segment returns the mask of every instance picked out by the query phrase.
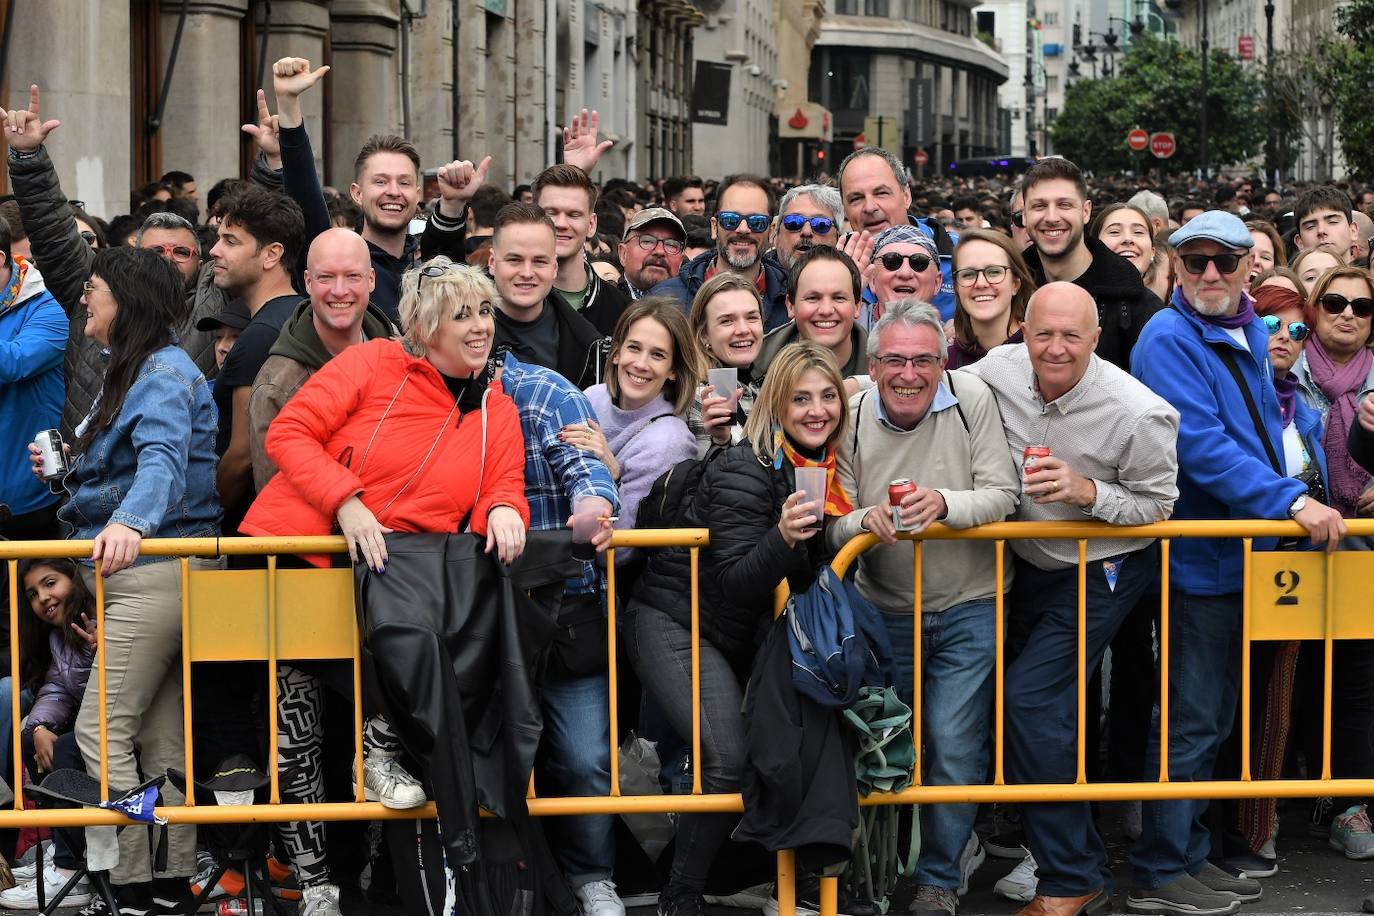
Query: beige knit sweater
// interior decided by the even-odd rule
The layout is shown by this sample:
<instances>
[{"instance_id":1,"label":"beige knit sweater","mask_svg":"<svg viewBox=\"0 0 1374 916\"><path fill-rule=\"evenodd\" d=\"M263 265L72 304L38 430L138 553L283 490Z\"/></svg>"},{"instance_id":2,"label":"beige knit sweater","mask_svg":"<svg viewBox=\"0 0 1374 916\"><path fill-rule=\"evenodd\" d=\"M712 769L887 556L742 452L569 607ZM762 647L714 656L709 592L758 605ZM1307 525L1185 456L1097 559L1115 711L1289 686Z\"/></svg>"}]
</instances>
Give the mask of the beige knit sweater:
<instances>
[{"instance_id":1,"label":"beige knit sweater","mask_svg":"<svg viewBox=\"0 0 1374 916\"><path fill-rule=\"evenodd\" d=\"M887 506L887 486L891 480L904 477L941 493L949 511L942 523L953 528L964 528L1005 519L1015 511L1021 491L1019 471L1011 459L995 397L982 380L960 371L946 373L941 384L953 393L959 404L931 412L911 431L896 430L877 419L876 407L880 396L876 388L857 394L849 401L850 425L838 450L838 471L841 481L857 508L830 526L828 537L836 549L860 532L863 518L873 505ZM994 544L989 541L926 541L922 567L922 611L938 613L964 601L992 598L996 593ZM884 612L910 614L913 606L913 543L900 540L895 546L878 545L861 556L856 582L863 594ZM1010 551L1005 554L1003 588L1010 586L1012 562Z\"/></svg>"}]
</instances>

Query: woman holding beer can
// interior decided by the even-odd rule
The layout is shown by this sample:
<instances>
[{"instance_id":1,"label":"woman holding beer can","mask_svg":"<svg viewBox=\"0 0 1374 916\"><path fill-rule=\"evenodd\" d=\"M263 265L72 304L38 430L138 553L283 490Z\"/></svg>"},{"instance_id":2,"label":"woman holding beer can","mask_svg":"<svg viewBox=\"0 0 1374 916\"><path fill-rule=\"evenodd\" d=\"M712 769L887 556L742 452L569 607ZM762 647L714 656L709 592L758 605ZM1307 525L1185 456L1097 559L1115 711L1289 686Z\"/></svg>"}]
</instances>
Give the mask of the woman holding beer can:
<instances>
[{"instance_id":1,"label":"woman holding beer can","mask_svg":"<svg viewBox=\"0 0 1374 916\"><path fill-rule=\"evenodd\" d=\"M184 762L179 660L181 649L181 565L175 558L140 556L142 538L213 537L220 533L220 511L215 488L215 413L206 381L191 359L174 343L174 329L184 324L186 307L182 279L174 267L153 251L119 247L98 252L81 301L86 310L85 334L109 351L102 388L89 415L77 426L70 471L61 479L69 498L59 515L78 540L93 540L92 560L82 562L85 584L94 594L96 575L103 577L108 779L113 792L141 783L140 772L161 773ZM165 871L153 874L146 837L135 829L118 834L118 863L110 872L120 904L134 909L183 901L196 866L194 825L169 826L169 852ZM76 722L77 742L91 776L99 776L101 751L97 678L93 676ZM88 847L110 849L116 841L113 828L87 828ZM182 805L181 794L169 784L162 788L162 804ZM43 451L31 445L35 475L43 477ZM191 569L215 567L216 561L191 558Z\"/></svg>"},{"instance_id":2,"label":"woman holding beer can","mask_svg":"<svg viewBox=\"0 0 1374 916\"><path fill-rule=\"evenodd\" d=\"M699 579L701 773L703 792L737 792L746 757L741 691L762 626L772 618L773 590L785 579L795 593L809 587L823 558L822 520L848 513L852 506L835 473L835 447L847 422L841 373L829 348L806 341L786 345L775 358L745 427L746 441L727 449L707 466L686 516L687 525L710 528L710 543ZM692 736L690 567L686 549L677 548L653 554L623 618L626 650L643 683L679 735ZM734 814L684 814L680 816L671 875L658 903L660 916L698 916L705 913L702 892L713 858L740 818ZM799 482L809 470L826 481L823 488L813 483L801 491Z\"/></svg>"}]
</instances>

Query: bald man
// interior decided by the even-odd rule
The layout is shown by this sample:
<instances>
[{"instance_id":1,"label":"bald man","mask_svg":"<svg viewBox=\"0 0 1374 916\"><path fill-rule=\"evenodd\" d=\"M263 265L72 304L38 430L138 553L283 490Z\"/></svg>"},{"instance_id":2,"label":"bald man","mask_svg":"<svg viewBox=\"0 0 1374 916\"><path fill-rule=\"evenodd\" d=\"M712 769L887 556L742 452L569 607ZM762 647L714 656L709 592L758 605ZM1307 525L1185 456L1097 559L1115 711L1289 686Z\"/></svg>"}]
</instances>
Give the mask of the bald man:
<instances>
[{"instance_id":1,"label":"bald man","mask_svg":"<svg viewBox=\"0 0 1374 916\"><path fill-rule=\"evenodd\" d=\"M304 277L309 299L301 300L287 319L255 379L247 405L254 483L259 492L277 471L264 450L268 426L293 395L320 367L348 347L370 339L393 337L396 331L383 311L369 301L376 282L370 250L358 232L333 227L316 236L309 249ZM321 773L323 697L318 677L294 666L282 665L278 670L279 717L282 724L279 747L283 799L295 804L325 801ZM283 842L307 903L322 897L337 902L340 892L328 874L323 824L292 821L281 825ZM421 800L424 795L412 778Z\"/></svg>"},{"instance_id":2,"label":"bald man","mask_svg":"<svg viewBox=\"0 0 1374 916\"><path fill-rule=\"evenodd\" d=\"M376 282L368 245L359 234L349 229L331 228L317 236L309 249L304 277L309 299L300 302L286 321L254 381L247 406L254 484L259 492L277 470L265 453L265 438L269 424L298 389L327 361L349 346L369 339L390 337L396 333L383 311L369 302Z\"/></svg>"},{"instance_id":3,"label":"bald man","mask_svg":"<svg viewBox=\"0 0 1374 916\"><path fill-rule=\"evenodd\" d=\"M961 370L981 377L996 394L1011 455L1024 471L1016 520L1103 521L1120 525L1141 525L1168 519L1176 497L1178 412L1129 374L1093 353L1099 337L1096 305L1088 292L1070 282L1053 282L1039 289L1031 299L1025 321L1025 343L998 346L980 361ZM1072 783L1076 779L1078 547L1073 540L1012 540L1016 557L1010 607L1005 693L1008 779L1016 783ZM1022 805L1023 826L1037 865L1037 896L1025 910L1035 913L1089 914L1109 910L1112 887L1105 851L1086 802ZM1159 549L1154 540L1105 537L1087 541L1087 671L1097 667L1118 628L1142 595L1159 579ZM1028 446L1046 446L1050 454L1028 464L1022 458Z\"/></svg>"}]
</instances>

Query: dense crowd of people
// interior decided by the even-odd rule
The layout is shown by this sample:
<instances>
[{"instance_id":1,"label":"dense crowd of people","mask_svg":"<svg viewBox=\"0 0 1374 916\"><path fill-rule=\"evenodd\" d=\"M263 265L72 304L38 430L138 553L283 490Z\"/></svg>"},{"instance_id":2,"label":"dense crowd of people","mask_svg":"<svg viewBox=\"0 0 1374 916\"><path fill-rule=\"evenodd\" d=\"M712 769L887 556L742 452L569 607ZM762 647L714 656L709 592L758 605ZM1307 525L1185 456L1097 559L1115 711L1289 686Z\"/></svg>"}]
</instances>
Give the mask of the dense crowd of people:
<instances>
[{"instance_id":1,"label":"dense crowd of people","mask_svg":"<svg viewBox=\"0 0 1374 916\"><path fill-rule=\"evenodd\" d=\"M1374 517L1374 190L1328 185L1278 190L1253 179L1088 178L1062 157L1039 160L1023 176L915 182L892 153L859 149L814 184L746 175L596 184L601 142L595 112L581 112L564 133L563 158L509 194L487 182L490 159L443 163L426 201L417 149L402 137L377 135L361 149L346 193L322 187L300 109L329 69L288 57L273 65L274 115L260 91L253 135L259 153L247 180L225 179L201 195L185 171L137 191L129 214L104 222L66 198L46 146L62 141L34 86L30 106L2 113L12 197L0 205L0 534L12 540L72 538L93 542L90 560L28 560L18 566L20 667L0 682L0 761L19 786L65 768L100 774L119 790L183 765L180 564L139 549L144 538L343 534L360 588L360 610L378 676L365 693L365 795L391 809L436 801L440 817L421 834L374 831L373 887L388 868L409 911L452 912L456 895L488 900L471 867L502 859L491 824L477 824L478 803L511 823L548 912L624 916L616 867L626 841L609 814L544 818L537 826L517 815L532 766L539 795L608 796L616 741L629 729L655 738L665 792L693 770L703 792L743 792L746 814L684 812L657 905L659 916L700 916L720 897L712 872L732 839L772 849L799 847L801 908L817 909L815 877L857 856L852 740L840 713L790 689L787 630L772 625L775 588L821 589L820 569L850 540L872 534L878 544L860 556L849 584L875 616L867 635L897 698L918 703L920 778L928 785L980 784L990 780L998 627L1005 626L1006 777L1010 783L1071 783L1078 777L1078 603L1085 588L1092 780L1149 781L1158 773L1161 545L1104 529L1081 549L1073 540L1010 540L1011 560L978 539L929 540L916 569L908 533L1007 521L1096 521L1128 527L1167 519L1294 519L1303 538L1254 538L1254 550L1369 550L1346 520ZM1171 544L1168 775L1173 782L1236 777L1240 763L1238 712L1248 715L1254 779L1321 775L1321 645L1268 641L1250 646L1251 708L1241 711L1243 561L1239 539L1183 538ZM921 805L903 830L920 836L911 912L951 915L988 849L1021 860L997 888L1032 916L1105 912L1115 892L1094 810L1086 802L999 807L994 838L970 804ZM1273 798L1129 805L1132 881L1124 905L1137 914L1229 914L1259 898L1282 853ZM163 856L139 832L108 827L55 835L43 872L17 868L0 908L36 909L85 868L108 876L119 913L184 913L191 900L237 897L245 882L192 825L171 825ZM330 708L352 694L324 664L287 660L278 668L277 760L283 802L337 798ZM253 661L194 667L195 760L209 779L235 753L266 769L266 667ZM340 880L330 863L368 843L306 822L275 830L271 880L307 916L340 914ZM1374 777L1374 701L1368 640L1338 640L1332 657L1331 775ZM1331 846L1349 858L1374 858L1365 798L1322 799L1313 813ZM701 527L711 534L699 566L681 547L606 552L616 528ZM607 654L607 574L615 573L623 683L610 683ZM109 913L111 903L83 876L66 902ZM262 557L192 558L191 571L263 566ZM519 600L470 594L505 569ZM528 731L490 763L495 733ZM427 639L387 629L400 608ZM90 674L97 641L103 640L106 690ZM283 567L331 564L330 556L280 557ZM95 632L95 591L104 588L103 632ZM416 573L437 548L444 573ZM845 892L842 913L875 903Z\"/></svg>"}]
</instances>

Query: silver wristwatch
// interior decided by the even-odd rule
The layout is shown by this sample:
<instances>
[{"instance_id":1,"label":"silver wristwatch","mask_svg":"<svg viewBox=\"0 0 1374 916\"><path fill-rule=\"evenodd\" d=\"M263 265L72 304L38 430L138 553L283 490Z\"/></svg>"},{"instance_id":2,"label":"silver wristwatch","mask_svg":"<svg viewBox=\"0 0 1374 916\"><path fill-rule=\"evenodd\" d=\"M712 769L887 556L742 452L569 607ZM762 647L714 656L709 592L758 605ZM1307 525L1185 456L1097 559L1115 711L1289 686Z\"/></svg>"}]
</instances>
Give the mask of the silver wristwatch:
<instances>
[{"instance_id":1,"label":"silver wristwatch","mask_svg":"<svg viewBox=\"0 0 1374 916\"><path fill-rule=\"evenodd\" d=\"M1307 501L1307 496L1305 493L1298 496L1289 507L1288 512L1289 519L1295 518L1296 514L1304 508Z\"/></svg>"}]
</instances>

